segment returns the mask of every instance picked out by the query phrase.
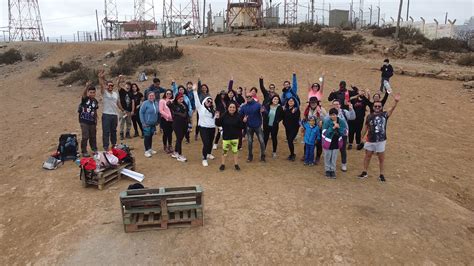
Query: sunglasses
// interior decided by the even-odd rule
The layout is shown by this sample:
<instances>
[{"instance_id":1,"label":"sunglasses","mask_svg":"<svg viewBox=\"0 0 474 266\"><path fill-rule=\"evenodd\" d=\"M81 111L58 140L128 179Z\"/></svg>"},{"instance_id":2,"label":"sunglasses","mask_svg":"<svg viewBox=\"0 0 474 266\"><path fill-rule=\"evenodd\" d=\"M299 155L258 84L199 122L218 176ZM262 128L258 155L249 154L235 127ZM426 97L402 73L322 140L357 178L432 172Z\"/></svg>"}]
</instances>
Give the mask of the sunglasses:
<instances>
[{"instance_id":1,"label":"sunglasses","mask_svg":"<svg viewBox=\"0 0 474 266\"><path fill-rule=\"evenodd\" d=\"M114 84L110 84L107 86L111 87L114 87Z\"/></svg>"},{"instance_id":2,"label":"sunglasses","mask_svg":"<svg viewBox=\"0 0 474 266\"><path fill-rule=\"evenodd\" d=\"M374 105L374 108L382 108L382 106L380 105Z\"/></svg>"}]
</instances>

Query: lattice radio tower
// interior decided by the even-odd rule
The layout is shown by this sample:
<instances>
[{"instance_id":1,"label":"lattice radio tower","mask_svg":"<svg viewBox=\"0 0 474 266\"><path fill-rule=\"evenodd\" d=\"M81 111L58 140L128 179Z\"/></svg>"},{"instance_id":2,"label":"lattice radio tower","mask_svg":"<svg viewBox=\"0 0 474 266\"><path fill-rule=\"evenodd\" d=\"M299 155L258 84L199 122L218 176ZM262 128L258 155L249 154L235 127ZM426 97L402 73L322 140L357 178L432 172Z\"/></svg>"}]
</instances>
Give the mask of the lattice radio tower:
<instances>
[{"instance_id":1,"label":"lattice radio tower","mask_svg":"<svg viewBox=\"0 0 474 266\"><path fill-rule=\"evenodd\" d=\"M105 16L103 20L103 24L105 28L106 34L106 39L114 39L118 38L119 32L118 10L117 7L116 0L106 0L104 1L105 5L104 14Z\"/></svg>"},{"instance_id":2,"label":"lattice radio tower","mask_svg":"<svg viewBox=\"0 0 474 266\"><path fill-rule=\"evenodd\" d=\"M15 41L22 40L20 41L30 40L41 41L45 41L44 29L43 29L38 0L8 0L9 30L9 41Z\"/></svg>"},{"instance_id":3,"label":"lattice radio tower","mask_svg":"<svg viewBox=\"0 0 474 266\"><path fill-rule=\"evenodd\" d=\"M179 5L173 4L173 0L163 0L163 22L166 23L165 34L167 30L171 35L180 35L183 30L190 31L194 33L198 33L200 28L200 21L199 0L187 0L184 5L180 4Z\"/></svg>"},{"instance_id":4,"label":"lattice radio tower","mask_svg":"<svg viewBox=\"0 0 474 266\"><path fill-rule=\"evenodd\" d=\"M296 25L297 23L297 14L298 0L285 0L284 3L284 24L287 25Z\"/></svg>"},{"instance_id":5,"label":"lattice radio tower","mask_svg":"<svg viewBox=\"0 0 474 266\"><path fill-rule=\"evenodd\" d=\"M151 24L156 25L155 15L154 2L153 0L135 0L134 3L134 18L137 22L139 26L138 30L141 34L145 35L146 34L147 24Z\"/></svg>"}]
</instances>

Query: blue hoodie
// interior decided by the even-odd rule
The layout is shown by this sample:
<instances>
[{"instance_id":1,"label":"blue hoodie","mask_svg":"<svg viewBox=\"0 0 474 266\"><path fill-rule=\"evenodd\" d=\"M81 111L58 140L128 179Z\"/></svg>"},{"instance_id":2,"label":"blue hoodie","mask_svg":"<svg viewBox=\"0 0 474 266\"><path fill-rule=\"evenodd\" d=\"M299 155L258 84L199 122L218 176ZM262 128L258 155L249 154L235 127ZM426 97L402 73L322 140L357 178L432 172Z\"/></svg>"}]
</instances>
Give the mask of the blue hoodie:
<instances>
[{"instance_id":1,"label":"blue hoodie","mask_svg":"<svg viewBox=\"0 0 474 266\"><path fill-rule=\"evenodd\" d=\"M139 112L140 119L143 125L145 126L145 125L149 127L151 126L155 126L158 121L159 115L158 117L159 111L158 103L147 100L142 103Z\"/></svg>"},{"instance_id":2,"label":"blue hoodie","mask_svg":"<svg viewBox=\"0 0 474 266\"><path fill-rule=\"evenodd\" d=\"M292 79L292 87L287 90L284 90L282 93L281 102L282 100L282 105L285 105L290 98L294 98L295 100L295 106L298 108L300 104L300 101L298 96L297 93L298 88L296 74L293 74Z\"/></svg>"},{"instance_id":3,"label":"blue hoodie","mask_svg":"<svg viewBox=\"0 0 474 266\"><path fill-rule=\"evenodd\" d=\"M320 131L318 126L315 124L312 128L311 125L308 123L310 122L304 122L303 125L304 130L305 128L304 139L305 144L314 145L315 145L316 141L320 141L321 139Z\"/></svg>"},{"instance_id":4,"label":"blue hoodie","mask_svg":"<svg viewBox=\"0 0 474 266\"><path fill-rule=\"evenodd\" d=\"M252 100L241 106L239 113L240 113L242 117L247 116L248 116L247 121L247 126L251 128L257 128L261 127L262 123L261 105L261 104L253 100Z\"/></svg>"}]
</instances>

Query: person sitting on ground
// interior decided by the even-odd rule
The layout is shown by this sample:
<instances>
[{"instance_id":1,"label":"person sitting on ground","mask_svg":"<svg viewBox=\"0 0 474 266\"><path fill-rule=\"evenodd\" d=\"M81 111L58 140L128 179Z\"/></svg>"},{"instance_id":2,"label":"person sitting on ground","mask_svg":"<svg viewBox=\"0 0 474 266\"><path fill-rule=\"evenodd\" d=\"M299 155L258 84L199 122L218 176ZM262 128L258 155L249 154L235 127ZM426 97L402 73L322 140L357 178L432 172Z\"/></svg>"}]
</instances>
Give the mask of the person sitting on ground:
<instances>
[{"instance_id":1,"label":"person sitting on ground","mask_svg":"<svg viewBox=\"0 0 474 266\"><path fill-rule=\"evenodd\" d=\"M234 156L234 166L237 171L241 170L238 163L238 140L241 131L245 125L237 111L237 106L235 102L231 102L228 106L226 111L221 116L220 112L216 112L215 119L216 126L223 128L223 152L221 164L219 168L221 171L225 170L225 160L230 149Z\"/></svg>"},{"instance_id":2,"label":"person sitting on ground","mask_svg":"<svg viewBox=\"0 0 474 266\"><path fill-rule=\"evenodd\" d=\"M87 142L89 141L90 146L93 153L97 152L96 134L97 118L97 110L99 107L98 102L95 97L96 93L96 88L90 84L92 83L87 81L79 106L78 110L79 116L79 121L81 129L81 133L82 137L81 142L81 151L83 157L88 157L90 156L87 150Z\"/></svg>"},{"instance_id":3,"label":"person sitting on ground","mask_svg":"<svg viewBox=\"0 0 474 266\"><path fill-rule=\"evenodd\" d=\"M385 154L384 154L387 136L386 133L388 119L392 114L396 107L400 99L400 94L396 94L394 97L395 102L391 109L387 112L383 110L383 105L379 102L374 102L374 112L368 115L366 121L364 129L362 133L363 138L367 133L367 141L364 146L366 150L364 161L363 169L362 173L357 177L361 178L366 178L368 175L368 169L372 155L376 152L379 160L379 167L380 171L379 180L383 182L386 181L384 174L384 164Z\"/></svg>"}]
</instances>

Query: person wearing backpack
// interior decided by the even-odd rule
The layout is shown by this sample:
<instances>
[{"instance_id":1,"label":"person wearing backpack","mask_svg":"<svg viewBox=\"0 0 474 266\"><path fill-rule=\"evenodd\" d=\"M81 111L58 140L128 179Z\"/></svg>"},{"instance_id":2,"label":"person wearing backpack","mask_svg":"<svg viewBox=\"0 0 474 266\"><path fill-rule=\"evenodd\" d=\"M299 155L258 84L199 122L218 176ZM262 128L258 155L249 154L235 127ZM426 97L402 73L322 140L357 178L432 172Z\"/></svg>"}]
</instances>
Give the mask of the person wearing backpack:
<instances>
[{"instance_id":1,"label":"person wearing backpack","mask_svg":"<svg viewBox=\"0 0 474 266\"><path fill-rule=\"evenodd\" d=\"M97 153L96 133L97 117L98 102L95 97L96 93L96 88L90 84L92 82L87 82L81 99L81 103L79 104L78 113L81 130L82 139L81 140L81 152L83 157L88 157L90 156L87 150L87 142L89 142L92 152Z\"/></svg>"},{"instance_id":2,"label":"person wearing backpack","mask_svg":"<svg viewBox=\"0 0 474 266\"><path fill-rule=\"evenodd\" d=\"M142 123L143 129L144 143L145 151L144 155L148 158L152 157L152 155L158 153L152 149L152 138L156 130L156 125L158 122L159 107L157 102L155 100L155 93L152 91L147 94L147 100L143 102L139 110L140 120Z\"/></svg>"},{"instance_id":3,"label":"person wearing backpack","mask_svg":"<svg viewBox=\"0 0 474 266\"><path fill-rule=\"evenodd\" d=\"M114 89L114 83L111 81L106 81L105 76L105 71L101 70L98 75L101 94L103 99L102 125L103 135L103 146L104 150L108 150L110 142L114 147L117 143L117 130L119 111L124 111L120 103L119 94Z\"/></svg>"}]
</instances>

